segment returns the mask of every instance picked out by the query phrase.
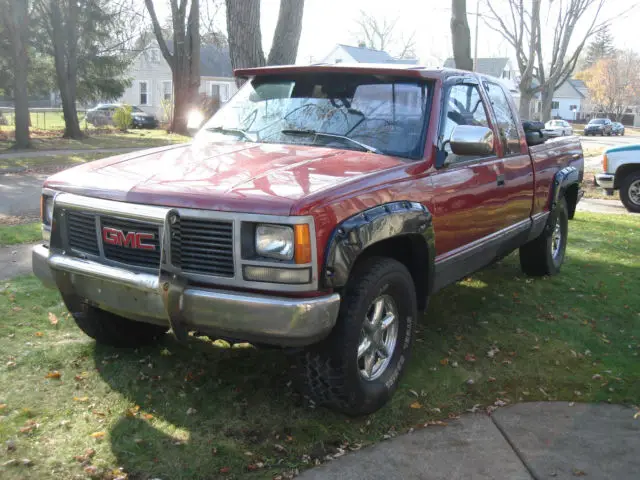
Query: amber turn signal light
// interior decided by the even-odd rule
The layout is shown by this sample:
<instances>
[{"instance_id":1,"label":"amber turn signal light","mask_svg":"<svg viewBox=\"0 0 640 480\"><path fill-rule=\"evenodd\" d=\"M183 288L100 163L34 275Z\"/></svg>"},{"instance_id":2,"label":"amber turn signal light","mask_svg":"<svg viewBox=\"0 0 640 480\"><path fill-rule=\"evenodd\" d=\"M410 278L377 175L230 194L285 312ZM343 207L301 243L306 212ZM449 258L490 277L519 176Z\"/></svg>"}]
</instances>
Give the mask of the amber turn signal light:
<instances>
[{"instance_id":1,"label":"amber turn signal light","mask_svg":"<svg viewBox=\"0 0 640 480\"><path fill-rule=\"evenodd\" d=\"M603 172L606 173L608 169L608 158L605 152L602 157L602 164Z\"/></svg>"},{"instance_id":2,"label":"amber turn signal light","mask_svg":"<svg viewBox=\"0 0 640 480\"><path fill-rule=\"evenodd\" d=\"M296 264L306 264L311 262L311 248L310 229L308 224L302 224L300 225L295 225L294 236L295 245L294 256Z\"/></svg>"}]
</instances>

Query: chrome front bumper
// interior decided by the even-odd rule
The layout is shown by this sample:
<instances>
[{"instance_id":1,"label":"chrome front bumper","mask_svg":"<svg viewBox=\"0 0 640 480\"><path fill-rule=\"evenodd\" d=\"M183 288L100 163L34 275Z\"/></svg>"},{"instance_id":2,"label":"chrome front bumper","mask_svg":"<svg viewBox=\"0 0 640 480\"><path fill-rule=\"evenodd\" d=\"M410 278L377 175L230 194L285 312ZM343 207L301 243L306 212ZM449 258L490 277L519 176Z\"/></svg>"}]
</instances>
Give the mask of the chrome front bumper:
<instances>
[{"instance_id":1,"label":"chrome front bumper","mask_svg":"<svg viewBox=\"0 0 640 480\"><path fill-rule=\"evenodd\" d=\"M599 186L604 189L614 189L615 175L605 173L595 174L595 183Z\"/></svg>"},{"instance_id":2,"label":"chrome front bumper","mask_svg":"<svg viewBox=\"0 0 640 480\"><path fill-rule=\"evenodd\" d=\"M52 253L43 245L34 246L32 255L33 271L47 287L57 288L65 294L81 296L100 308L133 320L170 326L180 325L185 330L196 330L211 335L282 346L302 346L315 343L327 336L335 324L339 310L340 298L338 294L307 298L287 298L203 288L185 284L175 277L162 278L148 273L138 273L89 260Z\"/></svg>"}]
</instances>

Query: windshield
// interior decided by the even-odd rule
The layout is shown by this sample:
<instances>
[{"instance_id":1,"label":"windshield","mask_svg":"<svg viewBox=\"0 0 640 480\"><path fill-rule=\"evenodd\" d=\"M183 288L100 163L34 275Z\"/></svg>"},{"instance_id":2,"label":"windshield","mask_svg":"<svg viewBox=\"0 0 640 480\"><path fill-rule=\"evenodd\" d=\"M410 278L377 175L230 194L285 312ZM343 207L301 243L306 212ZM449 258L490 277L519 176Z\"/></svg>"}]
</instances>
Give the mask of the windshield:
<instances>
[{"instance_id":1,"label":"windshield","mask_svg":"<svg viewBox=\"0 0 640 480\"><path fill-rule=\"evenodd\" d=\"M360 150L412 158L420 157L424 145L423 136L430 85L402 78L355 74L331 74L319 75L315 73L280 76L257 77L247 82L234 97L207 122L199 134L217 140L229 140L247 142L312 145L345 149Z\"/></svg>"},{"instance_id":2,"label":"windshield","mask_svg":"<svg viewBox=\"0 0 640 480\"><path fill-rule=\"evenodd\" d=\"M605 124L605 120L603 119L594 119L590 121L589 124L599 124L597 125Z\"/></svg>"}]
</instances>

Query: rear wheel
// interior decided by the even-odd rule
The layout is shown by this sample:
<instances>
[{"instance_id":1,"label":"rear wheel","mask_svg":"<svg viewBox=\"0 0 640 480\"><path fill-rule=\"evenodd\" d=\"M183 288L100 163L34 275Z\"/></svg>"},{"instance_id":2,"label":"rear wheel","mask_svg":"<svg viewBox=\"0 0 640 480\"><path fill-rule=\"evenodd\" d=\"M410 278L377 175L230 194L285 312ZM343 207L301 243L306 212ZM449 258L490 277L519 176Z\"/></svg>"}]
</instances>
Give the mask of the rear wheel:
<instances>
[{"instance_id":1,"label":"rear wheel","mask_svg":"<svg viewBox=\"0 0 640 480\"><path fill-rule=\"evenodd\" d=\"M553 275L559 272L565 256L568 234L568 212L566 200L563 197L558 203L550 216L549 222L543 231L537 238L522 246L519 252L520 262L522 270L528 275L534 276Z\"/></svg>"},{"instance_id":2,"label":"rear wheel","mask_svg":"<svg viewBox=\"0 0 640 480\"><path fill-rule=\"evenodd\" d=\"M89 305L82 297L63 295L64 302L79 328L86 334L100 344L117 347L127 347L131 348L153 343L168 331L166 327L130 320Z\"/></svg>"},{"instance_id":3,"label":"rear wheel","mask_svg":"<svg viewBox=\"0 0 640 480\"><path fill-rule=\"evenodd\" d=\"M620 186L620 198L627 210L631 212L640 213L640 170L629 174L622 179Z\"/></svg>"},{"instance_id":4,"label":"rear wheel","mask_svg":"<svg viewBox=\"0 0 640 480\"><path fill-rule=\"evenodd\" d=\"M417 312L416 293L411 275L403 264L393 259L373 257L357 267L342 294L342 301L337 323L329 337L318 344L307 348L298 358L299 377L301 389L318 405L324 405L350 415L362 415L372 413L380 408L389 400L396 388L408 360L412 343Z\"/></svg>"}]
</instances>

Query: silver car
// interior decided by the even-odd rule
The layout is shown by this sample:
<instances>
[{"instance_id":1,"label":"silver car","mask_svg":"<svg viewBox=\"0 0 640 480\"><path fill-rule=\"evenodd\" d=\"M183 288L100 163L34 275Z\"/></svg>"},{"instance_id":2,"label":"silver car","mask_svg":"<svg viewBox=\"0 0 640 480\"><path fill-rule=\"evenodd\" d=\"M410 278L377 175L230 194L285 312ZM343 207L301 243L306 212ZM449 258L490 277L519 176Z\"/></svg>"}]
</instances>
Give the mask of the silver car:
<instances>
[{"instance_id":1,"label":"silver car","mask_svg":"<svg viewBox=\"0 0 640 480\"><path fill-rule=\"evenodd\" d=\"M563 120L551 120L546 123L543 132L546 135L550 137L554 137L569 136L573 135L573 129L571 125L567 122Z\"/></svg>"}]
</instances>

